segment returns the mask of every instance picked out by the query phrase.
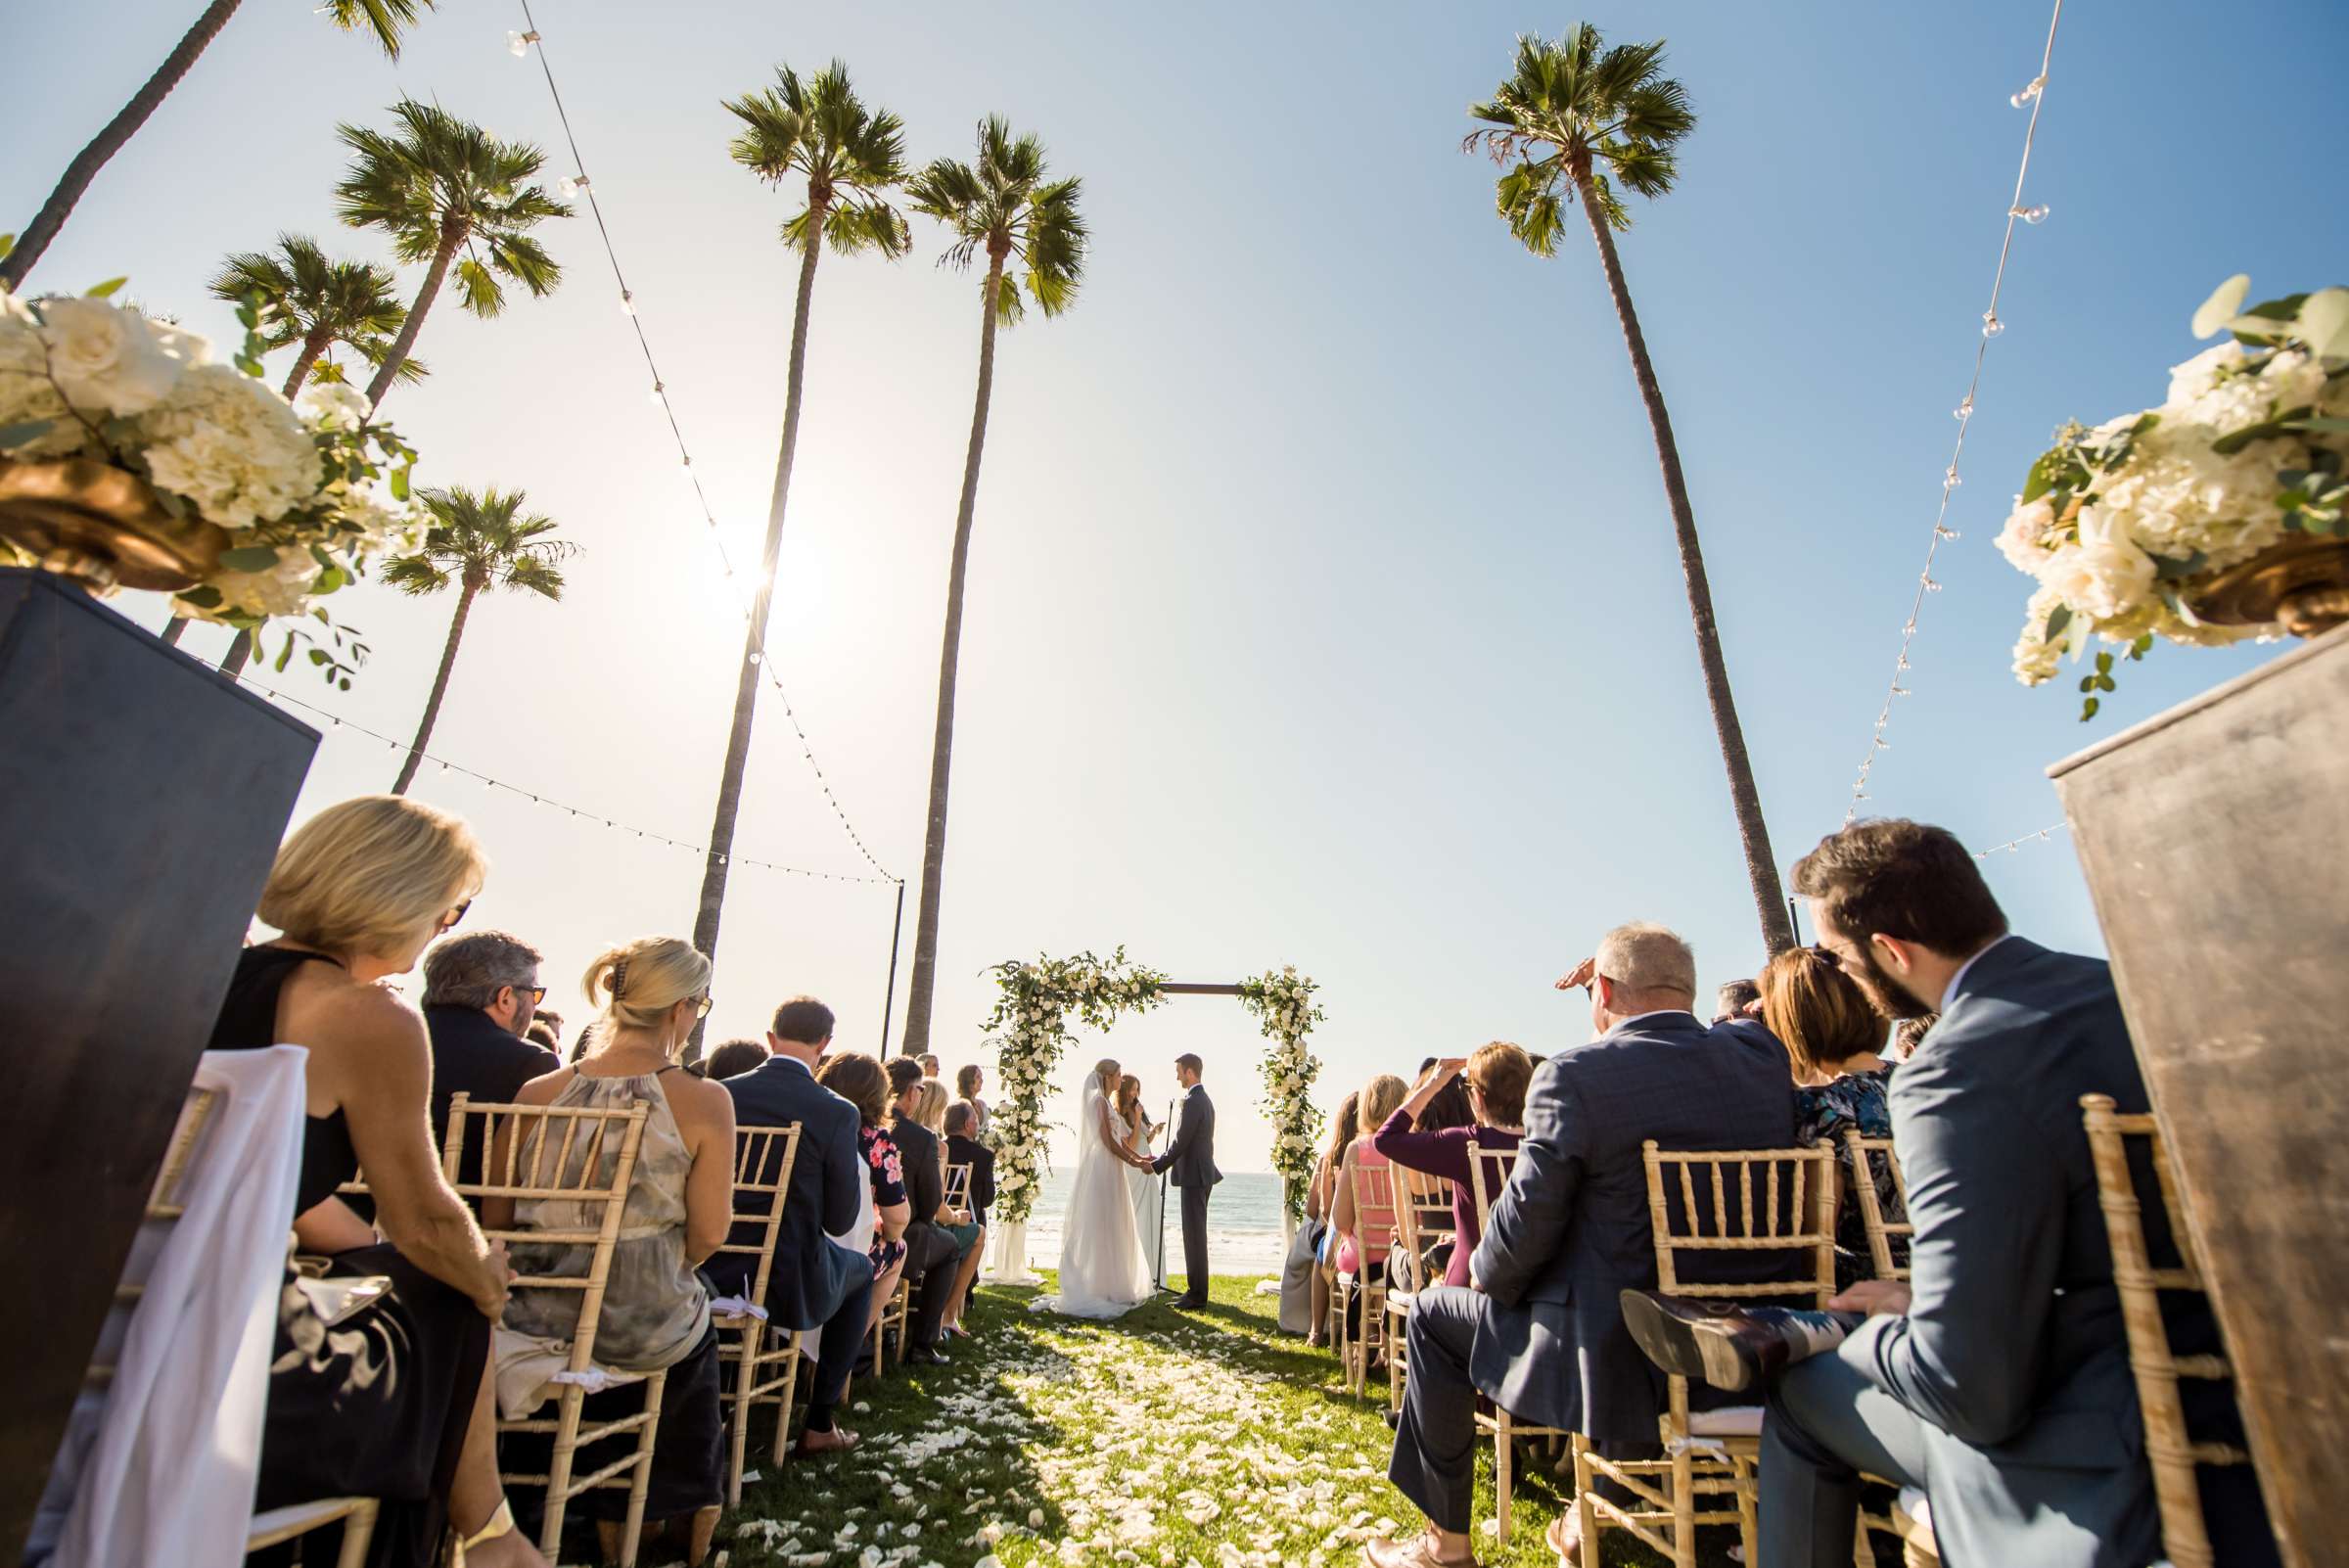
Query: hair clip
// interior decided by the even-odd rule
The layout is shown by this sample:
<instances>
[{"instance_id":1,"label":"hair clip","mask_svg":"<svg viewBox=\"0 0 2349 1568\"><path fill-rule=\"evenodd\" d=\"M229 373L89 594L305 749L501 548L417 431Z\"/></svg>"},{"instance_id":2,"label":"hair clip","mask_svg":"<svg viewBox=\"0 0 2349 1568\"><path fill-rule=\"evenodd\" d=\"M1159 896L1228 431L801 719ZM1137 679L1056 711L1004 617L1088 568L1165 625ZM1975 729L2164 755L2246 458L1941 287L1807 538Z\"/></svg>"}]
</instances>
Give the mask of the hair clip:
<instances>
[{"instance_id":1,"label":"hair clip","mask_svg":"<svg viewBox=\"0 0 2349 1568\"><path fill-rule=\"evenodd\" d=\"M612 970L609 984L613 999L617 1001L622 992L627 965L627 961L623 958L615 960Z\"/></svg>"}]
</instances>

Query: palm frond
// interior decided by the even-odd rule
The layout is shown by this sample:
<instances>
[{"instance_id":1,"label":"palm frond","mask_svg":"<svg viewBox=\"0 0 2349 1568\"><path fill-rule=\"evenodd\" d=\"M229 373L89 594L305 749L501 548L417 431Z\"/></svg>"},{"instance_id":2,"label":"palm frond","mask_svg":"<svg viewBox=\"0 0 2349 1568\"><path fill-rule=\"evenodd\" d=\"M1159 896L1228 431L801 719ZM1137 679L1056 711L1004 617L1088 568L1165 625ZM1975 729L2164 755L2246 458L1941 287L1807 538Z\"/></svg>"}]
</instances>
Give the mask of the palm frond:
<instances>
[{"instance_id":1,"label":"palm frond","mask_svg":"<svg viewBox=\"0 0 2349 1568\"><path fill-rule=\"evenodd\" d=\"M381 581L412 596L423 596L444 590L453 579L430 555L420 551L413 554L391 557L384 562L380 570Z\"/></svg>"},{"instance_id":2,"label":"palm frond","mask_svg":"<svg viewBox=\"0 0 2349 1568\"><path fill-rule=\"evenodd\" d=\"M372 33L388 58L396 61L400 55L402 29L415 25L420 9L433 9L438 0L328 0L320 9L341 29L349 32L363 27Z\"/></svg>"}]
</instances>

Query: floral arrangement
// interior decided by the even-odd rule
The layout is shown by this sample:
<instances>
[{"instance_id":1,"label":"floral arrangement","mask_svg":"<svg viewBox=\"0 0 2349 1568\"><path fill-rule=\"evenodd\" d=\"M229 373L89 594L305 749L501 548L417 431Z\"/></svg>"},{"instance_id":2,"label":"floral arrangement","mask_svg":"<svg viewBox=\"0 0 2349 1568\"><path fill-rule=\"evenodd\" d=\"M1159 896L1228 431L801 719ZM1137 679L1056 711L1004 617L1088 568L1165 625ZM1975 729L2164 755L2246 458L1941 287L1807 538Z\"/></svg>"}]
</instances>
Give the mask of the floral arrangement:
<instances>
[{"instance_id":1,"label":"floral arrangement","mask_svg":"<svg viewBox=\"0 0 2349 1568\"><path fill-rule=\"evenodd\" d=\"M1325 1015L1311 999L1317 986L1291 966L1241 983L1239 994L1242 1005L1259 1018L1273 1048L1260 1063L1265 1092L1263 1107L1273 1128L1272 1164L1284 1180L1284 1201L1291 1218L1302 1217L1305 1193L1312 1176L1322 1117L1309 1097L1320 1065L1305 1046L1305 1035Z\"/></svg>"},{"instance_id":2,"label":"floral arrangement","mask_svg":"<svg viewBox=\"0 0 2349 1568\"><path fill-rule=\"evenodd\" d=\"M985 1026L997 1047L997 1080L1005 1098L990 1110L990 1141L996 1155L996 1187L1002 1219L1009 1224L1024 1222L1036 1202L1045 1161L1043 1102L1051 1087L1051 1076L1072 1037L1068 1023L1072 1014L1088 1028L1105 1029L1123 1012L1146 1010L1163 1002L1164 975L1128 962L1122 945L1105 961L1088 952L1067 959L1040 958L1035 962L1007 961L994 967L1000 996Z\"/></svg>"},{"instance_id":3,"label":"floral arrangement","mask_svg":"<svg viewBox=\"0 0 2349 1568\"><path fill-rule=\"evenodd\" d=\"M258 633L268 620L306 615L327 629L324 642L300 627L310 662L344 689L366 649L314 604L358 577L370 556L412 548L416 526L407 508L414 453L387 427L369 422L367 402L346 387L325 382L303 395L299 411L262 382L257 306L249 299L238 310L248 336L230 365L212 363L207 340L111 300L118 278L82 296L23 300L0 288L0 460L31 463L81 457L127 471L146 484L171 517L213 524L229 535L215 567L174 598L174 612ZM295 650L292 628L275 666L282 671ZM23 554L0 540L0 561L16 563Z\"/></svg>"},{"instance_id":4,"label":"floral arrangement","mask_svg":"<svg viewBox=\"0 0 2349 1568\"><path fill-rule=\"evenodd\" d=\"M2063 653L2079 659L2092 635L2141 660L2157 639L2205 647L2273 634L2272 627L2215 623L2197 616L2193 605L2219 576L2294 535L2349 536L2344 460L2349 452L2349 289L2333 288L2240 309L2250 280L2239 274L2221 287L2194 316L2195 336L2230 338L2173 369L2165 402L2090 428L2068 424L2034 465L1997 542L2008 561L2038 581L2014 654L2014 673L2028 686L2053 678ZM2114 688L2114 653L2101 650L2080 684L2085 721Z\"/></svg>"}]
</instances>

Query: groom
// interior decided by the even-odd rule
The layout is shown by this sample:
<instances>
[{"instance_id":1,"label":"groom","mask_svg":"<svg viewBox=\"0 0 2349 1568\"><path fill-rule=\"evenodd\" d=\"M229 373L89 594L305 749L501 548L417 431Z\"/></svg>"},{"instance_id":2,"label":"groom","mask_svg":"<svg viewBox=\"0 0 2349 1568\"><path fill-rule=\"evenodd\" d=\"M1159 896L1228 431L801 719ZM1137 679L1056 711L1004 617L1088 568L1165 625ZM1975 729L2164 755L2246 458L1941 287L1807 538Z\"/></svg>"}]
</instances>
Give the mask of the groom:
<instances>
[{"instance_id":1,"label":"groom","mask_svg":"<svg viewBox=\"0 0 2349 1568\"><path fill-rule=\"evenodd\" d=\"M1173 1172L1173 1182L1180 1191L1186 1289L1174 1304L1179 1307L1204 1308L1208 1302L1207 1211L1211 1187L1222 1178L1214 1162L1215 1109L1201 1083L1203 1063L1197 1055L1185 1053L1174 1061L1175 1078L1186 1093L1180 1107L1178 1129L1166 1153L1151 1163L1153 1173Z\"/></svg>"}]
</instances>

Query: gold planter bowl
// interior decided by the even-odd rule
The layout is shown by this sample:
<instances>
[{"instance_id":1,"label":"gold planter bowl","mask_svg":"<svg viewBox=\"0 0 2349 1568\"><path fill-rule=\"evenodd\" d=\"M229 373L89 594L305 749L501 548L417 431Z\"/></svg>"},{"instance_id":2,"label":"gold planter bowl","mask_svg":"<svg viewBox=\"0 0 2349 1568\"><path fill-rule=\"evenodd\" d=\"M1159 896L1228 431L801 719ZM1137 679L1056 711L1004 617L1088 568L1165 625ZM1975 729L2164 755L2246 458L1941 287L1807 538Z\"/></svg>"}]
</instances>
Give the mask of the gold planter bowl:
<instances>
[{"instance_id":1,"label":"gold planter bowl","mask_svg":"<svg viewBox=\"0 0 2349 1568\"><path fill-rule=\"evenodd\" d=\"M2294 636L2309 638L2349 622L2349 539L2301 536L2281 542L2214 577L2192 601L2193 613L2204 622L2233 625L2280 624Z\"/></svg>"},{"instance_id":2,"label":"gold planter bowl","mask_svg":"<svg viewBox=\"0 0 2349 1568\"><path fill-rule=\"evenodd\" d=\"M42 569L65 576L96 595L120 587L175 592L197 584L214 570L229 538L225 530L201 519L172 517L149 485L122 469L85 458L27 462L0 459L0 537L31 556Z\"/></svg>"}]
</instances>

